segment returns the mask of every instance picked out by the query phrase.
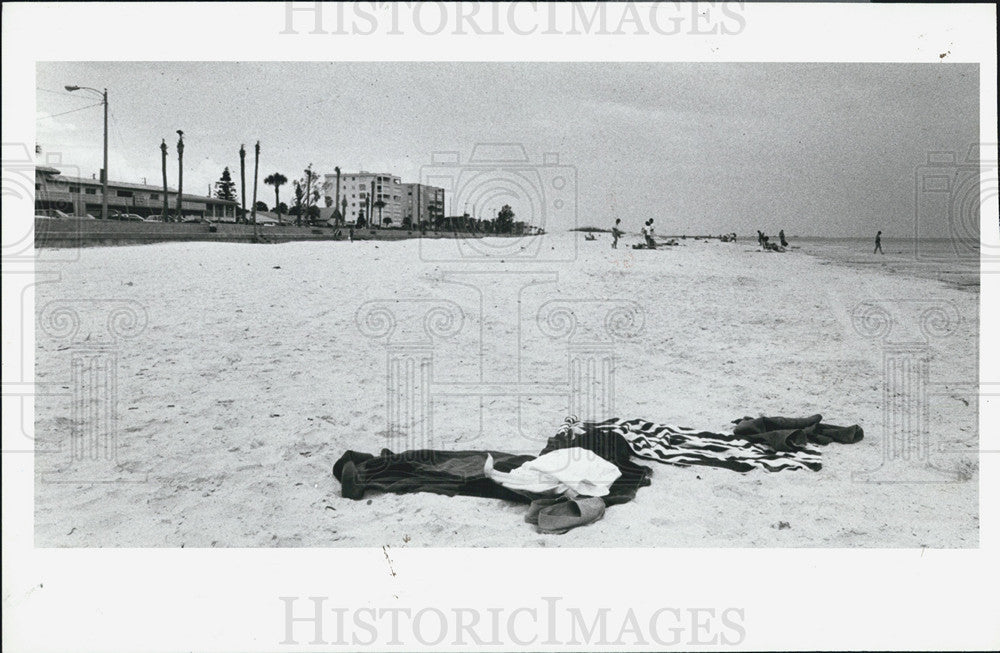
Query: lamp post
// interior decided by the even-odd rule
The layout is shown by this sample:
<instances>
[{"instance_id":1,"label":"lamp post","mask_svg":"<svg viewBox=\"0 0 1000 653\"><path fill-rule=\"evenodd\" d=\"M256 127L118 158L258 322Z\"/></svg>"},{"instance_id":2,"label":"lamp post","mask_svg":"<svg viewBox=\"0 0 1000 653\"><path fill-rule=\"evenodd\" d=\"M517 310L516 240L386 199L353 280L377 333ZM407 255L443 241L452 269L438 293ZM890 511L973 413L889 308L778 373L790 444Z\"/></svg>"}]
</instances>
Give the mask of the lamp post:
<instances>
[{"instance_id":1,"label":"lamp post","mask_svg":"<svg viewBox=\"0 0 1000 653\"><path fill-rule=\"evenodd\" d=\"M91 91L98 94L101 97L104 111L103 132L103 159L102 182L102 219L108 220L108 109L108 93L106 88L102 91L94 88L71 85L66 85L65 89L70 92L81 90Z\"/></svg>"}]
</instances>

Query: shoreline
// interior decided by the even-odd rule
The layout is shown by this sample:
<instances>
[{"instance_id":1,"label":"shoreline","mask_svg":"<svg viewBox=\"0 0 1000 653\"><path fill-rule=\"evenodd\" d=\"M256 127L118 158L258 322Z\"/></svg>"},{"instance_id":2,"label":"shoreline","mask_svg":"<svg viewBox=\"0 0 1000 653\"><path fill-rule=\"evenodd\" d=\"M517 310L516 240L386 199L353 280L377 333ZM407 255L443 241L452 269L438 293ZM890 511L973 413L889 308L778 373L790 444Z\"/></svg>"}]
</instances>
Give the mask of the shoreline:
<instances>
[{"instance_id":1,"label":"shoreline","mask_svg":"<svg viewBox=\"0 0 1000 653\"><path fill-rule=\"evenodd\" d=\"M919 279L936 281L950 288L979 295L980 289L979 259L962 259L946 251L950 240L930 241L939 247L927 249L926 256L918 256L914 252L903 249L887 247L889 251L886 255L865 254L856 247L847 252L847 247L836 245L824 247L825 243L808 241L792 250L815 258L826 264L833 264L855 270L875 271L892 276L897 275ZM844 244L859 244L858 240L844 238Z\"/></svg>"}]
</instances>

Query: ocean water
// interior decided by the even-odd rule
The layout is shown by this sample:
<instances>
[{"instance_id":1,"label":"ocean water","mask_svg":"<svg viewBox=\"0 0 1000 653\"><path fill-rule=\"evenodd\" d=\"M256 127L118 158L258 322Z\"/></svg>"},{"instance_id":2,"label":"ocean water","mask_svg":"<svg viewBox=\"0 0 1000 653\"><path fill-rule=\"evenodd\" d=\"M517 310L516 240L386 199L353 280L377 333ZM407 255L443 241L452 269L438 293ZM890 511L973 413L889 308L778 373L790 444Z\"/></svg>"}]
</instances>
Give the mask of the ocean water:
<instances>
[{"instance_id":1,"label":"ocean water","mask_svg":"<svg viewBox=\"0 0 1000 653\"><path fill-rule=\"evenodd\" d=\"M935 279L964 290L979 293L980 280L979 243L949 239L883 238L882 243L883 254L874 254L874 238L827 238L804 237L788 239L794 250L852 267L883 270L891 274L900 274Z\"/></svg>"}]
</instances>

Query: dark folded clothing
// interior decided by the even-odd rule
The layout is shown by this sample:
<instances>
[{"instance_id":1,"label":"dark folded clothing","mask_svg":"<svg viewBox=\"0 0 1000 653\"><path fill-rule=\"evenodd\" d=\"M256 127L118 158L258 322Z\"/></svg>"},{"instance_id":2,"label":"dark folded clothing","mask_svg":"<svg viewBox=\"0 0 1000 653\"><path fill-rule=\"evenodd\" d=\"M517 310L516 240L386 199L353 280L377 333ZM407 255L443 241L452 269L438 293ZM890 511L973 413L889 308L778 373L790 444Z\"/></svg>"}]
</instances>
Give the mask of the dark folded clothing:
<instances>
[{"instance_id":1,"label":"dark folded clothing","mask_svg":"<svg viewBox=\"0 0 1000 653\"><path fill-rule=\"evenodd\" d=\"M368 489L397 493L430 492L450 496L461 495L497 498L526 503L548 495L512 490L485 476L484 469L487 455L492 455L494 471L508 472L537 457L492 451L456 451L416 450L398 453L383 449L379 456L349 450L333 465L333 474L342 484L342 492L345 497L360 499ZM632 452L626 440L620 435L591 429L579 435L566 433L551 437L539 456L558 449L577 447L588 449L617 466L622 475L610 486L609 494L602 499L608 507L633 500L639 488L650 484L651 468L631 462Z\"/></svg>"},{"instance_id":2,"label":"dark folded clothing","mask_svg":"<svg viewBox=\"0 0 1000 653\"><path fill-rule=\"evenodd\" d=\"M863 429L858 425L844 427L821 423L822 416L817 414L809 417L801 418L773 417L744 418L740 420L734 420L733 434L751 441L764 443L776 451L793 451L810 444L826 445L832 442L851 444L863 439Z\"/></svg>"},{"instance_id":3,"label":"dark folded clothing","mask_svg":"<svg viewBox=\"0 0 1000 653\"><path fill-rule=\"evenodd\" d=\"M430 492L450 496L461 495L497 498L527 503L536 495L515 492L486 477L484 470L487 455L492 455L495 469L508 472L535 458L531 455L520 455L488 451L455 451L415 450L396 454L384 448L379 456L349 450L334 464L333 475L348 489L344 476L345 467L351 470L350 485L355 486L344 494L360 499L368 488L395 493Z\"/></svg>"}]
</instances>

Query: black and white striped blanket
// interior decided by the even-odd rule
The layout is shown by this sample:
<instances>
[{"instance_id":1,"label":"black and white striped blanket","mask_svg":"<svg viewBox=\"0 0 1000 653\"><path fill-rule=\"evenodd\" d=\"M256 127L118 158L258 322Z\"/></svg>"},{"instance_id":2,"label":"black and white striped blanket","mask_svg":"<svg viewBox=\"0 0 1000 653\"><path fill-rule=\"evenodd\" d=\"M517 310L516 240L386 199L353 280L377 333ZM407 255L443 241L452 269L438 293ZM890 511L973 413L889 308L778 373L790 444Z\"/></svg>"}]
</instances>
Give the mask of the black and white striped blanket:
<instances>
[{"instance_id":1,"label":"black and white striped blanket","mask_svg":"<svg viewBox=\"0 0 1000 653\"><path fill-rule=\"evenodd\" d=\"M686 467L696 465L719 467L744 472L760 469L771 472L802 469L817 471L822 468L819 451L803 446L791 451L776 451L767 445L728 433L706 432L684 427L655 423L639 419L626 420L614 418L598 422L587 422L568 417L559 434L590 430L605 431L623 436L637 457L662 463Z\"/></svg>"}]
</instances>

